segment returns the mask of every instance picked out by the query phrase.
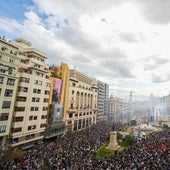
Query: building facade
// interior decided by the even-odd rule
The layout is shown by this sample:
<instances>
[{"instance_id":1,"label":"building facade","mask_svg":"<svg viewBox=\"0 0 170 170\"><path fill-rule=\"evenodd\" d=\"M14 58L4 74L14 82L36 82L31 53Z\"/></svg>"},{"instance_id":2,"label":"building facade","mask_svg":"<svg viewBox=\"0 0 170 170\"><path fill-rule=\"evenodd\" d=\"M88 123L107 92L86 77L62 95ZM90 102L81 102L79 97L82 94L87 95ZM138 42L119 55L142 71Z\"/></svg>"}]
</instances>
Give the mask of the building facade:
<instances>
[{"instance_id":1,"label":"building facade","mask_svg":"<svg viewBox=\"0 0 170 170\"><path fill-rule=\"evenodd\" d=\"M51 84L49 102L50 110L49 108L48 119L48 124L45 133L45 138L48 139L52 137L56 137L65 134L65 129L66 113L66 109L68 104L69 84L69 68L67 64L63 63L62 62L60 66L51 66L50 71L51 69L51 78L50 76Z\"/></svg>"},{"instance_id":2,"label":"building facade","mask_svg":"<svg viewBox=\"0 0 170 170\"><path fill-rule=\"evenodd\" d=\"M107 84L105 84L105 94L104 92L105 96L104 99L105 97L104 107L104 111L105 119L107 119L107 116L109 112L109 85Z\"/></svg>"},{"instance_id":3,"label":"building facade","mask_svg":"<svg viewBox=\"0 0 170 170\"><path fill-rule=\"evenodd\" d=\"M76 131L91 127L92 125L96 124L98 112L98 106L100 102L100 115L104 116L105 110L105 99L107 95L106 85L101 83L102 85L98 86L97 80L75 70L70 70L67 64L63 63L59 66L50 68L45 62L47 58L43 52L31 47L31 43L23 39L17 39L13 41L7 41L4 39L0 39L0 98L1 96L0 105L0 146L4 146L8 143L8 147L18 147L25 149L34 146L35 143L40 142L44 137L49 138L64 134L69 131ZM100 87L100 94L98 90Z\"/></svg>"},{"instance_id":4,"label":"building facade","mask_svg":"<svg viewBox=\"0 0 170 170\"><path fill-rule=\"evenodd\" d=\"M98 110L98 90L97 81L75 70L70 70L69 92L68 106L67 110L66 119L66 126L68 131L75 131L80 130L86 128L88 128L94 124L96 124L96 117Z\"/></svg>"},{"instance_id":5,"label":"building facade","mask_svg":"<svg viewBox=\"0 0 170 170\"><path fill-rule=\"evenodd\" d=\"M97 121L104 120L106 119L106 116L108 112L107 108L108 106L108 101L107 103L108 99L109 91L108 85L100 81L98 81L98 110L97 117Z\"/></svg>"},{"instance_id":6,"label":"building facade","mask_svg":"<svg viewBox=\"0 0 170 170\"><path fill-rule=\"evenodd\" d=\"M18 47L15 46L8 42L4 39L1 38L0 41L0 147L6 147L4 146L8 143L8 139L9 137L11 124L13 113L14 103L17 90L18 78L17 74L18 68L20 61L18 55Z\"/></svg>"},{"instance_id":7,"label":"building facade","mask_svg":"<svg viewBox=\"0 0 170 170\"><path fill-rule=\"evenodd\" d=\"M123 115L125 111L125 109L123 99L122 99L118 97L110 97L109 100L109 113L108 117L109 121L113 122L122 121L123 119Z\"/></svg>"},{"instance_id":8,"label":"building facade","mask_svg":"<svg viewBox=\"0 0 170 170\"><path fill-rule=\"evenodd\" d=\"M43 133L46 127L48 106L50 90L50 75L49 66L45 63L46 57L44 53L34 48L31 48L31 43L22 39L18 39L12 42L12 43L19 48L19 52L20 62L17 74L19 78L14 109L12 120L10 135L10 146L14 147L17 146L21 146L22 148L31 147L34 143L43 140Z\"/></svg>"},{"instance_id":9,"label":"building facade","mask_svg":"<svg viewBox=\"0 0 170 170\"><path fill-rule=\"evenodd\" d=\"M164 96L162 97L161 102L163 108L161 109L163 113L162 121L163 120L168 120L169 122L170 118L170 94L166 96Z\"/></svg>"}]
</instances>

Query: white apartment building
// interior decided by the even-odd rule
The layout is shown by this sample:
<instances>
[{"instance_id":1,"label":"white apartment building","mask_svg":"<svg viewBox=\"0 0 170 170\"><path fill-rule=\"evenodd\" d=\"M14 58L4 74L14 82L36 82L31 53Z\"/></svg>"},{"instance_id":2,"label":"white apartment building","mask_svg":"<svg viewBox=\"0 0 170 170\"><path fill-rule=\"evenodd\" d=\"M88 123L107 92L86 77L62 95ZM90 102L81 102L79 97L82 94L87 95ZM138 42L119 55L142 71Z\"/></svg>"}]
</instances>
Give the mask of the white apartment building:
<instances>
[{"instance_id":1,"label":"white apartment building","mask_svg":"<svg viewBox=\"0 0 170 170\"><path fill-rule=\"evenodd\" d=\"M109 89L108 85L103 82L99 81L98 82L98 108L97 121L103 120L107 118L108 108L107 110L108 106L108 99Z\"/></svg>"},{"instance_id":2,"label":"white apartment building","mask_svg":"<svg viewBox=\"0 0 170 170\"><path fill-rule=\"evenodd\" d=\"M68 130L75 131L80 130L86 128L88 128L94 124L96 124L96 117L98 109L98 90L97 81L75 70L70 70L70 84L69 91L68 106L66 118L66 126Z\"/></svg>"},{"instance_id":3,"label":"white apartment building","mask_svg":"<svg viewBox=\"0 0 170 170\"><path fill-rule=\"evenodd\" d=\"M48 65L45 63L46 57L44 53L34 48L31 48L31 43L22 39L18 39L12 42L12 43L19 48L20 66L19 64L18 73L19 80L18 82L16 98L11 127L10 140L10 146L14 147L19 146L22 148L27 147L31 147L36 142L40 141L43 137L43 133L45 129L46 125L48 106L49 97L50 89L50 74Z\"/></svg>"},{"instance_id":4,"label":"white apartment building","mask_svg":"<svg viewBox=\"0 0 170 170\"><path fill-rule=\"evenodd\" d=\"M104 112L105 118L106 120L109 113L109 85L107 84L105 84L105 91L104 95L105 93L104 100L105 98L104 107Z\"/></svg>"},{"instance_id":5,"label":"white apartment building","mask_svg":"<svg viewBox=\"0 0 170 170\"><path fill-rule=\"evenodd\" d=\"M11 122L13 113L14 104L17 88L18 80L17 73L18 67L20 60L19 60L17 52L18 52L18 48L15 46L11 44L3 38L0 38L0 147L4 148L6 145L7 144L10 131Z\"/></svg>"}]
</instances>

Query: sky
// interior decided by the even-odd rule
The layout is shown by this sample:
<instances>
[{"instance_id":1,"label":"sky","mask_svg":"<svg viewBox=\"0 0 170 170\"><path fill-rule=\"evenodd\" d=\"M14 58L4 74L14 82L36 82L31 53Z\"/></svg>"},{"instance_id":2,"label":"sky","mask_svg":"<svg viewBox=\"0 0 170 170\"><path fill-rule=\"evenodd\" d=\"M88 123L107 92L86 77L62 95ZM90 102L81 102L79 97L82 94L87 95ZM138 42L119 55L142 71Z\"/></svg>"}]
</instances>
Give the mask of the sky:
<instances>
[{"instance_id":1,"label":"sky","mask_svg":"<svg viewBox=\"0 0 170 170\"><path fill-rule=\"evenodd\" d=\"M5 3L1 3L0 10L0 36L5 36L7 40L13 40L17 38L23 38L32 43L32 47L36 48L44 52L47 57L46 63L51 64L59 65L63 62L68 64L71 69L75 69L89 76L108 84L110 89L110 93L115 97L121 97L128 100L130 91L132 91L133 96L133 100L147 100L152 93L156 97L161 97L169 95L170 89L170 10L170 0L47 0L6 0Z\"/></svg>"}]
</instances>

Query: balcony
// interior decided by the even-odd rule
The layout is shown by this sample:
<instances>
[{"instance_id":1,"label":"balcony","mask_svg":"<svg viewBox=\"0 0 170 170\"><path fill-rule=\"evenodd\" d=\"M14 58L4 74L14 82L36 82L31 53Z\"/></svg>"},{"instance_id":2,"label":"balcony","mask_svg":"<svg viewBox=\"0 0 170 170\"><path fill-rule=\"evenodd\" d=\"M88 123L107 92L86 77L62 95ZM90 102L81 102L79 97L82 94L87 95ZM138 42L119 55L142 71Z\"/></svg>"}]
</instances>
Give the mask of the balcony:
<instances>
[{"instance_id":1,"label":"balcony","mask_svg":"<svg viewBox=\"0 0 170 170\"><path fill-rule=\"evenodd\" d=\"M45 73L48 73L49 71L48 67L45 65L40 65L36 63L31 63L33 64L29 64L28 68L33 69L35 69L41 71Z\"/></svg>"},{"instance_id":2,"label":"balcony","mask_svg":"<svg viewBox=\"0 0 170 170\"><path fill-rule=\"evenodd\" d=\"M69 114L70 113L74 113L73 112L77 111L78 108L74 107L72 107L68 109Z\"/></svg>"}]
</instances>

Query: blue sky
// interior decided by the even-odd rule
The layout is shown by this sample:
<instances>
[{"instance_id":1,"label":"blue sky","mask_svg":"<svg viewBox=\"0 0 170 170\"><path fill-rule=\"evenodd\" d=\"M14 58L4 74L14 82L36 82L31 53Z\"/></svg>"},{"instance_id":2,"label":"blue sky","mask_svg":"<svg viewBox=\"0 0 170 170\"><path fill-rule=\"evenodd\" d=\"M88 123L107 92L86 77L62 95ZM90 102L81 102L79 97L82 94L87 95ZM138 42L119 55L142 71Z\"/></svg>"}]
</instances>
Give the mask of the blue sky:
<instances>
[{"instance_id":1,"label":"blue sky","mask_svg":"<svg viewBox=\"0 0 170 170\"><path fill-rule=\"evenodd\" d=\"M12 18L17 20L18 21L22 22L25 18L24 14L27 10L27 7L33 5L32 1L30 0L5 0L5 2L3 3L1 3L0 12L0 16L4 18Z\"/></svg>"},{"instance_id":2,"label":"blue sky","mask_svg":"<svg viewBox=\"0 0 170 170\"><path fill-rule=\"evenodd\" d=\"M0 37L5 35L6 39L24 38L32 43L32 47L37 48L42 51L47 55L47 63L59 65L62 62L67 63L71 69L74 68L81 72L104 82L110 85L111 92L115 97L119 96L128 99L131 90L135 100L139 100L148 99L151 93L157 96L164 96L169 94L170 88L170 57L169 59L170 51L170 0L145 0L141 1L137 0L92 0L53 0L49 1L45 0L6 0L0 7Z\"/></svg>"}]
</instances>

